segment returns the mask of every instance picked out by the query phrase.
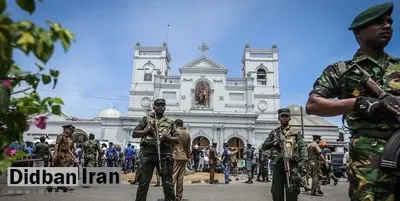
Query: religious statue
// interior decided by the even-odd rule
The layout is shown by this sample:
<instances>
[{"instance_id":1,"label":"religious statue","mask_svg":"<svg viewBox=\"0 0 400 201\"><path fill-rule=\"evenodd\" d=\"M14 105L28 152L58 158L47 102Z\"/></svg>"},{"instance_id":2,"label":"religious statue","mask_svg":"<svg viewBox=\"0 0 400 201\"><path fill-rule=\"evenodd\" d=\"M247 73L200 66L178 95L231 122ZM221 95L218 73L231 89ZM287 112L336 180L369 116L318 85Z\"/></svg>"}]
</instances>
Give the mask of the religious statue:
<instances>
[{"instance_id":1,"label":"religious statue","mask_svg":"<svg viewBox=\"0 0 400 201\"><path fill-rule=\"evenodd\" d=\"M197 106L201 106L208 107L209 95L209 88L207 83L198 83L196 87L195 97L196 103Z\"/></svg>"}]
</instances>

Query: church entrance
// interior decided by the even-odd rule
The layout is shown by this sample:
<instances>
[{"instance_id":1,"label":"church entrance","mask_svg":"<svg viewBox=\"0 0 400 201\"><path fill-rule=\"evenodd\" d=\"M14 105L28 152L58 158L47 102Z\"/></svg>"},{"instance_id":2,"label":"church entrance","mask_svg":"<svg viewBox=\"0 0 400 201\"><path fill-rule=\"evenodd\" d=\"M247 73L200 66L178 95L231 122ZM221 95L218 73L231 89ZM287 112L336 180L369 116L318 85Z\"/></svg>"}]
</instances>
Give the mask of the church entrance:
<instances>
[{"instance_id":1,"label":"church entrance","mask_svg":"<svg viewBox=\"0 0 400 201\"><path fill-rule=\"evenodd\" d=\"M243 159L243 152L245 148L244 143L241 139L237 137L232 137L234 138L230 138L227 143L228 143L228 147L231 148L236 148L238 149L238 153L236 154L236 158L239 159Z\"/></svg>"},{"instance_id":2,"label":"church entrance","mask_svg":"<svg viewBox=\"0 0 400 201\"><path fill-rule=\"evenodd\" d=\"M192 146L198 145L200 147L198 148L206 149L204 148L210 145L210 141L205 137L203 136L199 136L195 138L194 138L192 142Z\"/></svg>"}]
</instances>

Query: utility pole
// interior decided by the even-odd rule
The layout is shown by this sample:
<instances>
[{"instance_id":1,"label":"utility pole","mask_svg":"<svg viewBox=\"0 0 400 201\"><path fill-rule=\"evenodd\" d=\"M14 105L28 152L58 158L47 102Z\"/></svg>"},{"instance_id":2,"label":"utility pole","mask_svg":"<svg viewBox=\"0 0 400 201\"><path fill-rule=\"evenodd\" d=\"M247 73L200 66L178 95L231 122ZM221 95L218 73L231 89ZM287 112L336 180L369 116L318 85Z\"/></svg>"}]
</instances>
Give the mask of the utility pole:
<instances>
[{"instance_id":1,"label":"utility pole","mask_svg":"<svg viewBox=\"0 0 400 201\"><path fill-rule=\"evenodd\" d=\"M303 108L304 107L300 106L301 121L301 126L303 138L304 138L304 128L303 113Z\"/></svg>"}]
</instances>

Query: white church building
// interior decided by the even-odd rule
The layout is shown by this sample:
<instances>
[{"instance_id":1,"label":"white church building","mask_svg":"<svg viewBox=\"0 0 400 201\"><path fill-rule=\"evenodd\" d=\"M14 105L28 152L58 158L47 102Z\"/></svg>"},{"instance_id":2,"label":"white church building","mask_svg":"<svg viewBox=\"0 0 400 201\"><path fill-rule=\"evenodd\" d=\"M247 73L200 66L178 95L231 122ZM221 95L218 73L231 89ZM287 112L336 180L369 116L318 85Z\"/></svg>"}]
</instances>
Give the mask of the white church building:
<instances>
[{"instance_id":1,"label":"white church building","mask_svg":"<svg viewBox=\"0 0 400 201\"><path fill-rule=\"evenodd\" d=\"M269 49L255 49L247 45L243 48L242 64L242 77L236 78L227 77L228 68L204 54L209 48L203 43L200 47L203 55L179 68L180 75L170 75L171 67L171 56L166 43L159 46L142 46L137 42L134 52L133 74L130 93L129 110L123 115L114 108L104 109L97 118L85 120L74 118L64 114L60 116L49 114L48 125L44 131L32 126L24 135L24 141L33 141L43 135L48 135L51 139L55 139L56 135L62 132L61 124L73 124L84 136L93 132L98 140L105 142L111 142L124 146L128 143L138 144L139 139L132 139L131 132L138 122L152 106L152 101L158 98L166 99L167 108L164 114L174 120L178 118L183 120L187 131L192 134L192 145L196 144L203 148L214 142L218 142L218 151L222 151L222 145L226 142L232 147L238 147L241 154L247 143L249 143L258 148L265 139L268 133L279 125L277 118L277 110L281 108L280 101L278 48L275 44ZM322 118L308 115L301 111L301 107L296 105L288 106L293 114L291 124L304 132L305 140L310 143L313 135L317 134L327 141L329 146L339 152L345 143L339 140L339 128Z\"/></svg>"}]
</instances>

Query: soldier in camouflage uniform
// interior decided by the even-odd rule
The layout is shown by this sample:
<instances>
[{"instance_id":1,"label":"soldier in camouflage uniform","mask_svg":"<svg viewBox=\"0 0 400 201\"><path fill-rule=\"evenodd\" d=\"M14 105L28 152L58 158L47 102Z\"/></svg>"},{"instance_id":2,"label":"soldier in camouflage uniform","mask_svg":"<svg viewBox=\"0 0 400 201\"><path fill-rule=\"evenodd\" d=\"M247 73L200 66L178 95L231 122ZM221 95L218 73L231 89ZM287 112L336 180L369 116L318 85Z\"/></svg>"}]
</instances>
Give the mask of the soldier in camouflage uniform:
<instances>
[{"instance_id":1,"label":"soldier in camouflage uniform","mask_svg":"<svg viewBox=\"0 0 400 201\"><path fill-rule=\"evenodd\" d=\"M53 155L54 165L56 167L72 167L74 163L75 157L74 153L73 152L74 148L74 144L71 136L72 136L73 133L75 128L71 125L64 125L63 128L64 129L63 133L58 135L56 139L56 142L54 151ZM65 191L63 192L75 190L73 188L67 187L58 187L58 189Z\"/></svg>"},{"instance_id":2,"label":"soldier in camouflage uniform","mask_svg":"<svg viewBox=\"0 0 400 201\"><path fill-rule=\"evenodd\" d=\"M396 194L400 188L396 182L395 171L389 171L382 168L379 163L385 144L391 136L400 126L393 114L386 110L386 96L378 97L365 86L365 78L371 77L383 90L396 96L400 95L399 75L400 69L400 59L392 57L383 50L390 41L393 31L392 26L393 20L391 16L393 9L393 3L384 3L369 8L358 15L353 22L348 30L352 30L360 47L350 61L338 62L328 66L314 84L306 108L308 114L323 116L335 116L343 114L349 127L352 137L349 148L350 152L349 163L351 175L349 193L352 200L387 201L399 200ZM340 100L329 100L337 97Z\"/></svg>"},{"instance_id":3,"label":"soldier in camouflage uniform","mask_svg":"<svg viewBox=\"0 0 400 201\"><path fill-rule=\"evenodd\" d=\"M174 144L179 142L179 135L175 128L174 121L164 116L164 114L166 103L165 99L155 99L153 108L156 114L156 118L152 119L148 116L143 117L134 130L132 136L133 138L141 137L141 164L139 169L140 173L138 176L139 184L136 195L136 201L146 201L149 186L153 173L155 167L159 169L159 164L157 147L156 134L160 134L161 147L160 145L161 165L161 169L159 172L161 177L163 190L164 191L165 201L171 201L175 200L174 186L172 178L173 170L173 164L172 149ZM155 120L157 120L157 126L155 121Z\"/></svg>"},{"instance_id":4,"label":"soldier in camouflage uniform","mask_svg":"<svg viewBox=\"0 0 400 201\"><path fill-rule=\"evenodd\" d=\"M278 155L275 159L276 163L273 173L273 178L271 190L273 201L284 201L284 191L286 180L285 167L283 161L283 155L282 148L279 143L281 138L283 138L284 148L289 159L291 178L289 178L290 185L286 187L286 201L297 201L300 193L301 178L300 177L300 171L304 169L307 164L308 157L307 154L307 147L302 136L301 132L295 129L289 125L290 117L290 110L286 108L278 109L278 119L282 125L271 131L262 145L262 150L268 150L272 149L277 151Z\"/></svg>"},{"instance_id":5,"label":"soldier in camouflage uniform","mask_svg":"<svg viewBox=\"0 0 400 201\"><path fill-rule=\"evenodd\" d=\"M248 179L245 183L251 184L253 183L252 178L253 180L253 159L255 158L255 154L251 144L247 144L247 148L246 149L243 153L245 157L245 166L248 177Z\"/></svg>"},{"instance_id":6,"label":"soldier in camouflage uniform","mask_svg":"<svg viewBox=\"0 0 400 201\"><path fill-rule=\"evenodd\" d=\"M92 133L90 133L89 136L89 140L85 142L84 141L83 148L84 159L84 163L83 167L97 167L97 156L102 154L102 150L100 146L100 144L95 141L95 135Z\"/></svg>"},{"instance_id":7,"label":"soldier in camouflage uniform","mask_svg":"<svg viewBox=\"0 0 400 201\"><path fill-rule=\"evenodd\" d=\"M269 182L268 169L268 164L269 151L264 151L261 149L259 149L259 157L258 155L259 161L259 172L257 176L257 181L266 182L264 181ZM260 177L261 175L262 179L260 181Z\"/></svg>"},{"instance_id":8,"label":"soldier in camouflage uniform","mask_svg":"<svg viewBox=\"0 0 400 201\"><path fill-rule=\"evenodd\" d=\"M35 161L34 163L34 167L44 167L46 163L47 162L49 161L51 153L49 145L45 143L45 138L46 137L42 136L40 138L40 143L36 144L33 150L34 155L35 153L36 158L40 158L44 160L39 161Z\"/></svg>"}]
</instances>

